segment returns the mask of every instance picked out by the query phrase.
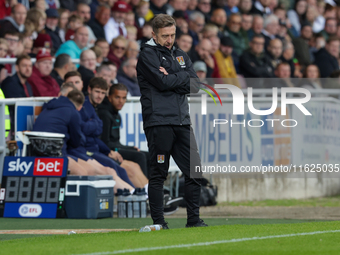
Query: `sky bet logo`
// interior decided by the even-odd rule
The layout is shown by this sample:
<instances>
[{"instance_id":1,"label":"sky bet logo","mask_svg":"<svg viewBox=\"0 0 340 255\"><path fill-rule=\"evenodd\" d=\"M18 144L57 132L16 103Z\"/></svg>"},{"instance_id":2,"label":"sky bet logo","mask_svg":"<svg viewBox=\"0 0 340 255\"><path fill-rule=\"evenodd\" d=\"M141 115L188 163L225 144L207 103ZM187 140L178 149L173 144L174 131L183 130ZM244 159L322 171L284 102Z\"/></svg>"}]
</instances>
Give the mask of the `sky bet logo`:
<instances>
[{"instance_id":1,"label":"sky bet logo","mask_svg":"<svg viewBox=\"0 0 340 255\"><path fill-rule=\"evenodd\" d=\"M287 114L286 110L288 105L295 105L304 115L308 116L313 115L302 105L308 102L311 98L311 93L307 89L301 88L281 88L281 116L286 116ZM231 92L233 100L233 115L245 115L245 98L242 90L237 87L233 85L227 84L216 84L215 88L220 89L227 89ZM253 101L253 89L249 86L248 91L247 105L250 112L255 115L262 116L266 116L270 115L274 113L278 107L278 88L272 88L272 106L268 109L255 109ZM201 98L202 102L201 107L201 114L206 116L207 112L207 95L202 93ZM248 121L248 126L253 127L260 127L264 125L264 121L261 119L252 119ZM281 124L281 125L285 127L294 127L297 125L297 121L293 119L281 120ZM232 120L220 119L214 119L214 126L219 125L230 123L232 128L233 123ZM304 97L287 98L287 94L291 93L298 94L304 94ZM215 89L208 85L201 83L205 86L211 89L216 95L220 101L222 107L222 103L220 97ZM280 121L279 119L265 119L265 121L271 122L273 127L275 121ZM201 89L211 96L216 106L216 101L210 92L205 89ZM245 121L238 123L233 124L241 124L245 127L246 124ZM287 121L295 124L289 126L285 124ZM256 122L261 123L258 125L254 125L250 123Z\"/></svg>"},{"instance_id":2,"label":"sky bet logo","mask_svg":"<svg viewBox=\"0 0 340 255\"><path fill-rule=\"evenodd\" d=\"M62 176L64 159L62 158L18 158L14 161L9 161L8 164L8 172L20 172L24 175L27 175L33 168L33 176Z\"/></svg>"}]
</instances>

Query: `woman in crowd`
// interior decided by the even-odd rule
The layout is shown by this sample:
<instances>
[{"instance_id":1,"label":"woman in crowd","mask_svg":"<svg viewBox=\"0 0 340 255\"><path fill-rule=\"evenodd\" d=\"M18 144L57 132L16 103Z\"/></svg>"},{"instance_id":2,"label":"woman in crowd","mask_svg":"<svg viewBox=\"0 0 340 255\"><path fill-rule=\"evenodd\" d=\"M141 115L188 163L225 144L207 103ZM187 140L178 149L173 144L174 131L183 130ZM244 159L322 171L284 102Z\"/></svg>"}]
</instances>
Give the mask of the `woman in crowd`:
<instances>
[{"instance_id":1,"label":"woman in crowd","mask_svg":"<svg viewBox=\"0 0 340 255\"><path fill-rule=\"evenodd\" d=\"M61 38L62 42L65 42L65 37L67 30L67 25L69 17L70 12L69 11L69 10L64 9L60 9L58 10L59 16L58 24L59 30L59 37Z\"/></svg>"},{"instance_id":2,"label":"woman in crowd","mask_svg":"<svg viewBox=\"0 0 340 255\"><path fill-rule=\"evenodd\" d=\"M34 27L35 28L33 33L32 34L33 39L35 39L37 38L39 33L45 28L46 18L46 13L40 10L41 9L32 8L34 9L30 9L27 13L27 19L31 21L33 23Z\"/></svg>"}]
</instances>

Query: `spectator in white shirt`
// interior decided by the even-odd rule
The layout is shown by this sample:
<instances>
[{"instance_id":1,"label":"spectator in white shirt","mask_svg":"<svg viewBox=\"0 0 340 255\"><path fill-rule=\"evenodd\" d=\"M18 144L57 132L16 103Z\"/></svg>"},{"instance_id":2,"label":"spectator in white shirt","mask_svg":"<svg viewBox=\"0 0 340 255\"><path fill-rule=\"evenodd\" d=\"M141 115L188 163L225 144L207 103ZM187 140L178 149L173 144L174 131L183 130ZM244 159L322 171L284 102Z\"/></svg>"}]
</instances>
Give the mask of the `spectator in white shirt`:
<instances>
[{"instance_id":1,"label":"spectator in white shirt","mask_svg":"<svg viewBox=\"0 0 340 255\"><path fill-rule=\"evenodd\" d=\"M130 9L129 5L125 2L121 1L117 1L112 8L112 11L111 16L112 16L104 27L106 39L110 45L113 39L120 35L124 36L125 38L127 35L127 33L124 22L126 15L130 10Z\"/></svg>"}]
</instances>

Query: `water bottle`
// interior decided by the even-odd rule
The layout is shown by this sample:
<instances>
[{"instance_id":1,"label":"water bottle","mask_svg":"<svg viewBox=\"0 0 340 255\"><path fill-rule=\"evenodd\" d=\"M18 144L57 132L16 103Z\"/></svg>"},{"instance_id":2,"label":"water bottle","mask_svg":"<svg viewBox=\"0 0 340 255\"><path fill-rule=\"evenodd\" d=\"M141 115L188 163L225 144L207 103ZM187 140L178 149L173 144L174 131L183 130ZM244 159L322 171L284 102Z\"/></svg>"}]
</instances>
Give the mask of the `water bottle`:
<instances>
[{"instance_id":1,"label":"water bottle","mask_svg":"<svg viewBox=\"0 0 340 255\"><path fill-rule=\"evenodd\" d=\"M142 188L139 194L140 207L141 217L142 218L146 218L147 216L147 202L146 204L147 198L146 199L147 192L146 194L145 188Z\"/></svg>"},{"instance_id":2,"label":"water bottle","mask_svg":"<svg viewBox=\"0 0 340 255\"><path fill-rule=\"evenodd\" d=\"M117 200L117 204L118 208L117 210L118 214L118 218L126 218L126 211L125 198L123 195L123 190L121 189L117 189L117 194L116 192Z\"/></svg>"},{"instance_id":3,"label":"water bottle","mask_svg":"<svg viewBox=\"0 0 340 255\"><path fill-rule=\"evenodd\" d=\"M140 198L139 194L141 193L141 189L140 188L136 188L134 193L133 196L133 217L135 218L139 218L141 217L140 204Z\"/></svg>"},{"instance_id":4,"label":"water bottle","mask_svg":"<svg viewBox=\"0 0 340 255\"><path fill-rule=\"evenodd\" d=\"M148 232L161 230L163 229L162 225L157 224L155 225L148 225L143 227L138 231L141 232Z\"/></svg>"},{"instance_id":5,"label":"water bottle","mask_svg":"<svg viewBox=\"0 0 340 255\"><path fill-rule=\"evenodd\" d=\"M124 189L124 193L123 191L124 196L124 200L126 208L126 217L129 218L133 218L133 206L132 195L131 195L129 190L128 189Z\"/></svg>"}]
</instances>

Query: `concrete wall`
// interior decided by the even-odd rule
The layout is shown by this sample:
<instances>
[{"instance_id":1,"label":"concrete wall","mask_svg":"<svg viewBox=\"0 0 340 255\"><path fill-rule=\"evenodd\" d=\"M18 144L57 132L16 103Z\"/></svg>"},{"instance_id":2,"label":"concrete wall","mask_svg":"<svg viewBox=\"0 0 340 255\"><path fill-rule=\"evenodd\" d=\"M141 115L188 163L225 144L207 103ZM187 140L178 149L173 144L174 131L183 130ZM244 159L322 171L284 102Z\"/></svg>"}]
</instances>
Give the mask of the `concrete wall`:
<instances>
[{"instance_id":1,"label":"concrete wall","mask_svg":"<svg viewBox=\"0 0 340 255\"><path fill-rule=\"evenodd\" d=\"M318 197L331 196L340 194L340 178L323 178L320 176L312 178L308 177L298 178L291 178L281 177L275 178L271 177L269 178L262 176L258 176L250 178L229 178L225 176L219 176L213 175L212 180L213 184L218 186L218 202L232 202L257 200L274 199L274 200L281 199L304 199L314 197Z\"/></svg>"}]
</instances>

